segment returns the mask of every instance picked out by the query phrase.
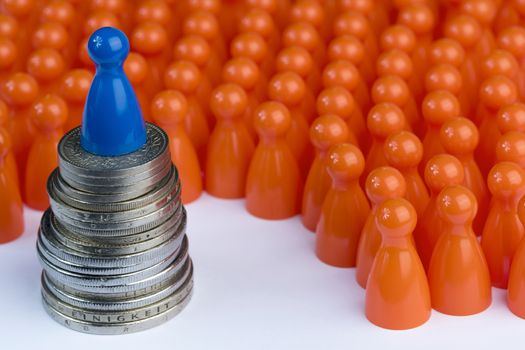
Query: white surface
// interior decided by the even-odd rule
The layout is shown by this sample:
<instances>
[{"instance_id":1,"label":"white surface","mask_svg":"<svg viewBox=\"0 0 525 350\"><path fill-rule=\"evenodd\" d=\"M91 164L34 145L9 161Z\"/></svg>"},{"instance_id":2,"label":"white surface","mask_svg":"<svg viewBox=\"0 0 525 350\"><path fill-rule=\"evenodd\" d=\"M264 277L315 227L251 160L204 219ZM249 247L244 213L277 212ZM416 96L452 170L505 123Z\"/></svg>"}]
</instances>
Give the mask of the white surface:
<instances>
[{"instance_id":1,"label":"white surface","mask_svg":"<svg viewBox=\"0 0 525 350\"><path fill-rule=\"evenodd\" d=\"M104 349L114 346L124 349L211 349L302 349L442 349L447 345L454 349L461 346L465 349L522 349L525 339L525 321L514 316L506 307L504 291L494 290L492 306L485 313L469 317L450 317L433 311L430 321L421 327L408 331L387 331L370 324L363 315L364 292L355 282L353 269L341 269L330 267L318 261L314 253L314 235L303 229L298 217L283 221L265 221L254 218L244 211L244 201L223 201L204 195L200 200L188 206L190 250L195 266L195 291L193 299L187 308L173 320L161 326L145 332L121 336L92 336L71 331L49 319L40 303L40 267L35 254L35 239L40 213L26 210L27 229L25 234L15 242L0 246L0 350L79 349Z\"/></svg>"}]
</instances>

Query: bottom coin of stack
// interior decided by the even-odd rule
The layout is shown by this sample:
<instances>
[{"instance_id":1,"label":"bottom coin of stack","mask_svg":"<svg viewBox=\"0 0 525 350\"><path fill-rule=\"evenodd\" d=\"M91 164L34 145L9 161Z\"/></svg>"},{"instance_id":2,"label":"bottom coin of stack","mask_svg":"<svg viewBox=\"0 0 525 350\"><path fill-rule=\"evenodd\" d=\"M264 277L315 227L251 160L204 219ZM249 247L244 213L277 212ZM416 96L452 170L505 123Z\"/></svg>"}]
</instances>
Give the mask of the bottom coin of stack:
<instances>
[{"instance_id":1,"label":"bottom coin of stack","mask_svg":"<svg viewBox=\"0 0 525 350\"><path fill-rule=\"evenodd\" d=\"M186 212L180 201L180 184L176 168L172 165L165 133L158 127L147 123L147 142L140 150L120 157L102 157L86 153L80 146L79 129L75 129L64 136L59 145L59 168L55 170L48 180L48 190L51 206L42 217L37 244L37 252L44 270L42 274L42 293L44 307L51 317L65 326L78 331L97 334L117 334L141 331L165 322L180 312L190 300L193 287L193 267L188 251L188 240L186 236Z\"/></svg>"}]
</instances>

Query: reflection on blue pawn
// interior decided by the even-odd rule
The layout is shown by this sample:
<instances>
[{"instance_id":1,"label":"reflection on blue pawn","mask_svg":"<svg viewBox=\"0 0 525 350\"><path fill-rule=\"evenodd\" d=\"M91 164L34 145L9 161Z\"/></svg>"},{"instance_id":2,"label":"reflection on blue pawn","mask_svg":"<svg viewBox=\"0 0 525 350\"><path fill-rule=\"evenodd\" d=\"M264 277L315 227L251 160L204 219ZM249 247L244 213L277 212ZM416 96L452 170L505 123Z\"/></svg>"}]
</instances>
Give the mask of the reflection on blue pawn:
<instances>
[{"instance_id":1,"label":"reflection on blue pawn","mask_svg":"<svg viewBox=\"0 0 525 350\"><path fill-rule=\"evenodd\" d=\"M89 39L88 44L89 55L96 65L96 72L86 100L81 129L81 147L91 153L103 156L117 156L134 152L143 146L146 141L146 128L136 96L130 83L123 70L123 64L129 52L129 42L124 33L117 29L109 27L104 27L94 32Z\"/></svg>"}]
</instances>

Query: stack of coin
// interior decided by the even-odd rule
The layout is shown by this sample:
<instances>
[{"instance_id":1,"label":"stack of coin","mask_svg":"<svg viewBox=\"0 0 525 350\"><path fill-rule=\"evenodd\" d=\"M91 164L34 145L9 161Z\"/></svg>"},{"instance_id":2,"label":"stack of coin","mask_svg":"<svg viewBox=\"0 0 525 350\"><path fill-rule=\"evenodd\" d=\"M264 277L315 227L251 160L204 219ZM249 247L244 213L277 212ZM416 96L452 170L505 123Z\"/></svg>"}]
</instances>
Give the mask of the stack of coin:
<instances>
[{"instance_id":1,"label":"stack of coin","mask_svg":"<svg viewBox=\"0 0 525 350\"><path fill-rule=\"evenodd\" d=\"M55 170L48 180L48 190L51 206L44 214L40 225L37 249L44 271L42 275L42 291L44 307L55 320L75 330L98 334L118 334L138 331L153 327L175 316L190 301L193 284L192 262L188 254L188 242L185 234L186 214L180 200L180 184L177 171L171 161L166 134L156 126L147 123L147 143L134 153L116 157L104 157L87 153L80 145L80 128L75 129L64 136L59 145L59 168Z\"/></svg>"}]
</instances>

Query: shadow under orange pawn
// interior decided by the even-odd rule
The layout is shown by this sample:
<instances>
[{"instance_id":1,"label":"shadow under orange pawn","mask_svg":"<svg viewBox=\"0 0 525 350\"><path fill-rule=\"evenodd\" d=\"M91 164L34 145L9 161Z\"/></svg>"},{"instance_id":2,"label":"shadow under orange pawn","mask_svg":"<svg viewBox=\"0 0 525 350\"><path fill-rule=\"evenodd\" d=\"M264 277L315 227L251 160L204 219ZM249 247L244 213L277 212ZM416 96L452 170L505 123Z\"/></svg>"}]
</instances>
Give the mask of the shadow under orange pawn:
<instances>
[{"instance_id":1,"label":"shadow under orange pawn","mask_svg":"<svg viewBox=\"0 0 525 350\"><path fill-rule=\"evenodd\" d=\"M313 162L308 173L303 193L302 204L302 221L304 226L311 231L315 232L321 212L321 208L325 197L330 187L331 180L327 171L328 157L328 150L336 144L348 142L349 132L346 122L338 116L333 114L327 114L317 118L310 127L310 140L315 148L316 154Z\"/></svg>"},{"instance_id":2,"label":"shadow under orange pawn","mask_svg":"<svg viewBox=\"0 0 525 350\"><path fill-rule=\"evenodd\" d=\"M132 85L140 106L145 121L152 121L149 108L150 104L150 97L147 92L146 87L146 83L149 72L149 65L145 58L140 54L136 52L130 52L123 65L125 73Z\"/></svg>"},{"instance_id":3,"label":"shadow under orange pawn","mask_svg":"<svg viewBox=\"0 0 525 350\"><path fill-rule=\"evenodd\" d=\"M405 197L406 191L406 183L402 174L394 168L390 167L380 167L373 170L368 176L365 183L365 191L372 205L372 208L368 215L360 235L356 259L356 281L362 288L366 288L368 277L378 249L381 244L381 234L378 229L375 220L379 204L388 199Z\"/></svg>"},{"instance_id":4,"label":"shadow under orange pawn","mask_svg":"<svg viewBox=\"0 0 525 350\"><path fill-rule=\"evenodd\" d=\"M443 124L447 121L460 116L461 112L459 103L456 97L450 92L443 90L437 90L426 95L423 101L421 109L423 117L427 125L427 130L422 142L424 151L422 162L422 167L434 156L437 154L444 153L444 149L439 138L440 130Z\"/></svg>"},{"instance_id":5,"label":"shadow under orange pawn","mask_svg":"<svg viewBox=\"0 0 525 350\"><path fill-rule=\"evenodd\" d=\"M260 102L257 92L257 86L260 80L260 72L258 67L251 59L243 57L239 57L237 58L233 58L226 62L222 70L222 78L223 82L236 84L243 88L247 96L247 104L243 119L245 126L253 140L256 141L257 137L253 124L253 114Z\"/></svg>"},{"instance_id":6,"label":"shadow under orange pawn","mask_svg":"<svg viewBox=\"0 0 525 350\"><path fill-rule=\"evenodd\" d=\"M37 130L37 133L29 152L26 169L25 180L25 198L24 202L31 208L42 211L49 207L49 201L47 191L47 179L52 172L58 165L58 156L57 152L58 144L63 134L63 127L68 117L67 105L61 98L56 95L49 94L41 97L35 101L31 117L31 121Z\"/></svg>"},{"instance_id":7,"label":"shadow under orange pawn","mask_svg":"<svg viewBox=\"0 0 525 350\"><path fill-rule=\"evenodd\" d=\"M428 277L433 308L440 312L450 315L463 316L480 313L491 305L491 287L489 270L482 250L472 228L472 221L476 214L476 198L472 192L463 186L449 186L442 190L437 198L437 210L445 224L442 233L434 249L428 270Z\"/></svg>"},{"instance_id":8,"label":"shadow under orange pawn","mask_svg":"<svg viewBox=\"0 0 525 350\"><path fill-rule=\"evenodd\" d=\"M207 192L216 197L232 199L244 197L246 186L246 177L255 146L243 120L247 105L247 96L243 89L235 84L228 83L220 85L212 92L210 107L217 120L215 127L210 136L207 152L205 174L205 187Z\"/></svg>"},{"instance_id":9,"label":"shadow under orange pawn","mask_svg":"<svg viewBox=\"0 0 525 350\"><path fill-rule=\"evenodd\" d=\"M327 193L322 205L319 221L316 230L316 255L322 261L330 265L341 267L353 267L356 263L356 255L360 234L370 210L368 201L359 183L359 179L364 170L364 157L358 147L350 144L339 144L331 147L328 152L327 165L327 170L332 180L331 186Z\"/></svg>"},{"instance_id":10,"label":"shadow under orange pawn","mask_svg":"<svg viewBox=\"0 0 525 350\"><path fill-rule=\"evenodd\" d=\"M280 102L286 106L289 111L291 118L291 126L286 136L286 140L292 152L296 158L300 169L301 178L305 179L313 158L313 149L308 139L309 127L307 120L303 113L301 104L306 92L306 87L304 82L298 74L291 72L283 72L275 75L270 81L268 85L268 97L272 100Z\"/></svg>"},{"instance_id":11,"label":"shadow under orange pawn","mask_svg":"<svg viewBox=\"0 0 525 350\"><path fill-rule=\"evenodd\" d=\"M23 206L19 191L19 187L12 171L6 168L6 157L9 153L11 144L9 134L5 128L0 127L0 244L9 242L18 238L24 231Z\"/></svg>"},{"instance_id":12,"label":"shadow under orange pawn","mask_svg":"<svg viewBox=\"0 0 525 350\"><path fill-rule=\"evenodd\" d=\"M164 74L164 83L167 88L177 90L185 95L188 105L188 110L187 115L184 121L187 134L195 148L198 155L200 164L202 169L205 165L206 152L210 131L206 116L203 110L197 95L197 90L201 81L201 74L197 66L189 61L176 61L168 66Z\"/></svg>"},{"instance_id":13,"label":"shadow under orange pawn","mask_svg":"<svg viewBox=\"0 0 525 350\"><path fill-rule=\"evenodd\" d=\"M424 269L410 238L417 221L415 209L407 200L400 198L386 200L378 206L375 219L378 230L381 232L382 240L369 275L366 288L365 313L368 320L380 327L397 330L414 328L426 322L431 314L431 304L429 288Z\"/></svg>"},{"instance_id":14,"label":"shadow under orange pawn","mask_svg":"<svg viewBox=\"0 0 525 350\"><path fill-rule=\"evenodd\" d=\"M427 206L421 217L419 218L417 226L414 232L414 238L418 252L424 267L428 268L435 244L439 240L445 224L438 214L437 207L437 198L439 194L445 187L455 185L461 185L464 180L464 173L463 166L459 160L453 156L448 154L440 154L431 158L427 163L425 167L424 176L425 181L430 191L430 198Z\"/></svg>"},{"instance_id":15,"label":"shadow under orange pawn","mask_svg":"<svg viewBox=\"0 0 525 350\"><path fill-rule=\"evenodd\" d=\"M507 288L510 267L515 251L523 237L525 232L524 227L520 221L518 215L518 202L525 193L525 171L515 163L507 162L499 162L490 170L487 181L488 188L492 195L492 200L488 216L486 220L482 236L481 243L489 268L491 277L492 285L498 288Z\"/></svg>"},{"instance_id":16,"label":"shadow under orange pawn","mask_svg":"<svg viewBox=\"0 0 525 350\"><path fill-rule=\"evenodd\" d=\"M169 143L171 158L177 169L180 177L182 194L181 195L182 201L185 205L195 200L201 195L203 187L201 171L196 151L185 131L184 121L187 116L188 107L187 102L183 94L174 90L165 90L155 95L151 103L151 117L157 124L165 130L169 138Z\"/></svg>"},{"instance_id":17,"label":"shadow under orange pawn","mask_svg":"<svg viewBox=\"0 0 525 350\"><path fill-rule=\"evenodd\" d=\"M372 108L369 113L367 119L367 126L372 139L372 143L369 151L366 157L365 175L368 175L371 171L377 167L387 165L383 150L384 143L387 137L407 129L407 123L404 114L399 107L391 103L379 103Z\"/></svg>"},{"instance_id":18,"label":"shadow under orange pawn","mask_svg":"<svg viewBox=\"0 0 525 350\"><path fill-rule=\"evenodd\" d=\"M421 217L427 206L429 199L429 194L426 186L418 171L418 167L421 161L423 154L423 146L419 138L414 134L408 131L401 131L391 135L385 140L383 148L384 155L388 165L393 167L400 171L404 177L406 185L406 192L405 197L414 207L418 216Z\"/></svg>"},{"instance_id":19,"label":"shadow under orange pawn","mask_svg":"<svg viewBox=\"0 0 525 350\"><path fill-rule=\"evenodd\" d=\"M485 182L478 165L474 159L473 154L479 142L479 134L475 125L470 119L459 117L450 120L444 123L441 128L439 138L441 144L446 152L456 157L462 163L464 171L464 180L463 185L475 194L477 202L477 212L472 225L475 234L479 236L482 233L484 224L488 213L490 197Z\"/></svg>"},{"instance_id":20,"label":"shadow under orange pawn","mask_svg":"<svg viewBox=\"0 0 525 350\"><path fill-rule=\"evenodd\" d=\"M509 309L517 316L525 319L525 244L525 240L521 239L512 260L512 264L510 270L508 285L507 302ZM518 204L518 215L522 225L525 225L525 197L522 197Z\"/></svg>"},{"instance_id":21,"label":"shadow under orange pawn","mask_svg":"<svg viewBox=\"0 0 525 350\"><path fill-rule=\"evenodd\" d=\"M285 137L291 125L290 113L284 105L278 102L265 102L258 107L254 115L254 124L259 136L259 143L256 148L248 172L246 186L246 207L249 213L257 217L272 220L286 219L299 213L300 207L300 198L302 187L299 170L297 162L286 141Z\"/></svg>"},{"instance_id":22,"label":"shadow under orange pawn","mask_svg":"<svg viewBox=\"0 0 525 350\"><path fill-rule=\"evenodd\" d=\"M14 73L7 78L3 83L1 89L2 96L5 100L9 108L10 121L8 127L9 134L11 135L11 149L16 161L18 177L19 175L20 185L25 183L25 172L28 154L36 132L33 124L30 119L31 107L38 96L38 85L34 78L28 74L22 73ZM23 197L23 185L20 191Z\"/></svg>"},{"instance_id":23,"label":"shadow under orange pawn","mask_svg":"<svg viewBox=\"0 0 525 350\"><path fill-rule=\"evenodd\" d=\"M59 94L66 102L68 106L69 117L64 126L64 131L66 132L81 125L85 101L93 79L93 73L88 70L82 69L73 69L66 73L63 78L59 90Z\"/></svg>"}]
</instances>

